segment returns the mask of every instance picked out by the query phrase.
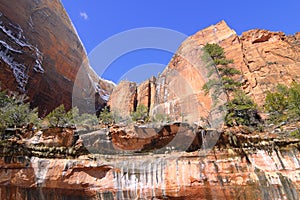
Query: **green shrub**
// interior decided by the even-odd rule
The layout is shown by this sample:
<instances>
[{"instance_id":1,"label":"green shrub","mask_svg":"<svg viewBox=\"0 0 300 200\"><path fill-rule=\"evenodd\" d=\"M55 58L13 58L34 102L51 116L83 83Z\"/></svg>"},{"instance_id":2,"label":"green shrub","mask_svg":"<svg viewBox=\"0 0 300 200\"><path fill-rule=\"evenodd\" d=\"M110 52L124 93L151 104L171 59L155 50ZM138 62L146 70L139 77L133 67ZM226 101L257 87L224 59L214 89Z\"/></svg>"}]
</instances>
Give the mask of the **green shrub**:
<instances>
[{"instance_id":1,"label":"green shrub","mask_svg":"<svg viewBox=\"0 0 300 200\"><path fill-rule=\"evenodd\" d=\"M299 129L297 129L295 130L291 132L290 131L290 136L298 138L300 138L300 133Z\"/></svg>"},{"instance_id":2,"label":"green shrub","mask_svg":"<svg viewBox=\"0 0 300 200\"><path fill-rule=\"evenodd\" d=\"M278 124L279 123L286 120L288 116L286 112L288 104L288 102L287 98L283 93L275 92L274 93L268 92L266 96L264 108L269 114L269 121L272 123Z\"/></svg>"},{"instance_id":3,"label":"green shrub","mask_svg":"<svg viewBox=\"0 0 300 200\"><path fill-rule=\"evenodd\" d=\"M243 91L236 91L234 95L232 100L229 101L227 105L227 114L225 118L225 121L226 125L231 126L241 125L258 127L260 123L261 120L258 114L257 107L257 105L253 102L251 98L246 95Z\"/></svg>"},{"instance_id":4,"label":"green shrub","mask_svg":"<svg viewBox=\"0 0 300 200\"><path fill-rule=\"evenodd\" d=\"M37 127L39 124L40 120L38 117L38 112L37 108L33 109L30 108L30 104L25 102L29 99L24 95L19 95L18 93L14 93L14 92L9 93L6 91L1 91L0 94L0 131L3 132L6 128L11 127L20 127L28 125L30 123L34 123Z\"/></svg>"},{"instance_id":5,"label":"green shrub","mask_svg":"<svg viewBox=\"0 0 300 200\"><path fill-rule=\"evenodd\" d=\"M171 121L171 119L169 115L165 114L159 114L161 113L154 115L152 119L152 121L157 122L167 122Z\"/></svg>"},{"instance_id":6,"label":"green shrub","mask_svg":"<svg viewBox=\"0 0 300 200\"><path fill-rule=\"evenodd\" d=\"M78 125L88 125L92 126L96 125L100 122L99 121L96 115L92 114L84 113L80 115L79 112L79 108L75 107L71 109L67 112L63 104L62 104L56 108L51 112L47 115L45 119L47 120L51 128L52 127L70 127Z\"/></svg>"},{"instance_id":7,"label":"green shrub","mask_svg":"<svg viewBox=\"0 0 300 200\"><path fill-rule=\"evenodd\" d=\"M75 122L76 125L87 125L94 126L99 124L99 120L95 114L93 114L83 113L83 114L79 116L77 120Z\"/></svg>"},{"instance_id":8,"label":"green shrub","mask_svg":"<svg viewBox=\"0 0 300 200\"><path fill-rule=\"evenodd\" d=\"M300 84L295 82L293 82L290 87L289 87L279 84L274 92L269 92L267 93L264 106L265 110L269 115L269 119L268 119L270 123L278 124L283 122L292 121L296 121L300 119Z\"/></svg>"},{"instance_id":9,"label":"green shrub","mask_svg":"<svg viewBox=\"0 0 300 200\"><path fill-rule=\"evenodd\" d=\"M56 108L47 115L45 119L47 119L51 127L61 127L68 126L71 120L67 118L71 117L67 115L65 108L63 104L62 104Z\"/></svg>"},{"instance_id":10,"label":"green shrub","mask_svg":"<svg viewBox=\"0 0 300 200\"><path fill-rule=\"evenodd\" d=\"M148 108L144 105L139 105L138 107L137 105L136 111L131 114L132 120L135 121L141 120L148 121L149 117L148 112Z\"/></svg>"},{"instance_id":11,"label":"green shrub","mask_svg":"<svg viewBox=\"0 0 300 200\"><path fill-rule=\"evenodd\" d=\"M103 108L99 116L100 120L102 123L107 125L110 124L114 123L114 118L113 114L109 111L108 107L104 107L106 108Z\"/></svg>"}]
</instances>

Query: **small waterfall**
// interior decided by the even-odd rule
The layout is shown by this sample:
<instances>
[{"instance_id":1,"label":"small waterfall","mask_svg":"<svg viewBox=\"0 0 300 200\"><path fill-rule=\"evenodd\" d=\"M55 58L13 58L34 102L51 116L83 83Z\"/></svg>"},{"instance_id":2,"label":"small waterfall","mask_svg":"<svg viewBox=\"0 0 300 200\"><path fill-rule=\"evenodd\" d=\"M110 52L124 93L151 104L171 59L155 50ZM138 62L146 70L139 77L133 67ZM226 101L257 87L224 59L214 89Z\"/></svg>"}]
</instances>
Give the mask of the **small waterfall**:
<instances>
[{"instance_id":1,"label":"small waterfall","mask_svg":"<svg viewBox=\"0 0 300 200\"><path fill-rule=\"evenodd\" d=\"M43 186L44 186L48 171L49 167L50 161L46 159L41 159L36 157L32 157L31 159L31 163L32 167L34 170L36 181L36 183L39 194L41 200L45 200L45 197L42 190Z\"/></svg>"},{"instance_id":2,"label":"small waterfall","mask_svg":"<svg viewBox=\"0 0 300 200\"><path fill-rule=\"evenodd\" d=\"M32 157L31 159L31 163L35 173L36 182L37 186L43 186L44 183L48 172L50 161L46 159L41 159L36 157Z\"/></svg>"},{"instance_id":3,"label":"small waterfall","mask_svg":"<svg viewBox=\"0 0 300 200\"><path fill-rule=\"evenodd\" d=\"M118 191L117 195L117 199L132 199L141 198L141 199L145 198L146 199L150 197L155 197L158 191L160 195L164 195L165 191L164 192L165 186L165 173L166 161L161 158L154 159L156 158L151 159L138 159L134 161L124 161L117 164L118 171L113 172L114 180L114 186Z\"/></svg>"},{"instance_id":4,"label":"small waterfall","mask_svg":"<svg viewBox=\"0 0 300 200\"><path fill-rule=\"evenodd\" d=\"M206 135L206 131L205 130L201 130L201 137L202 141L201 139L202 143L202 149L205 150L206 150L207 146L207 142L205 137Z\"/></svg>"},{"instance_id":5,"label":"small waterfall","mask_svg":"<svg viewBox=\"0 0 300 200\"><path fill-rule=\"evenodd\" d=\"M290 155L292 158L292 160L294 164L296 169L299 169L300 168L300 164L299 160L296 155L298 154L296 153L300 154L299 153L297 149L294 149L290 151Z\"/></svg>"}]
</instances>

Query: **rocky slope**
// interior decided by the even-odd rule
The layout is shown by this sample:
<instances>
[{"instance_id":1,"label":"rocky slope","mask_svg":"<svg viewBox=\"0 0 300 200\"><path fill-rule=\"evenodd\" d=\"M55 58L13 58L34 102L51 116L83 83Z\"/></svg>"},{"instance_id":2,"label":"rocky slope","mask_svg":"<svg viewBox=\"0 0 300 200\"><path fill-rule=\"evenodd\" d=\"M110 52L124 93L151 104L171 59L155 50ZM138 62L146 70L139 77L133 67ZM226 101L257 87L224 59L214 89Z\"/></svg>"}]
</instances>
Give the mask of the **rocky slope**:
<instances>
[{"instance_id":1,"label":"rocky slope","mask_svg":"<svg viewBox=\"0 0 300 200\"><path fill-rule=\"evenodd\" d=\"M198 32L184 41L166 68L156 80L151 82L152 85L147 84L148 80L143 85L143 90L137 91L136 97L146 94L150 94L148 106L151 114L162 113L168 114L176 120L181 120L181 116L186 116L185 120L192 121L196 121L202 116L206 117L211 108L212 99L208 96L204 95L202 89L203 84L207 81L207 72L204 64L201 60L203 53L201 49L206 43L216 43L223 47L227 58L235 60L232 66L243 72L239 78L243 83L243 88L247 94L251 96L258 105L262 106L267 91L274 89L278 83L289 84L293 81L300 82L299 70L300 62L300 32L292 36L287 36L281 32L273 32L265 30L251 30L246 32L239 36L223 21ZM133 107L133 102L137 103L134 105L145 104L141 100L133 97L131 102L122 102ZM117 95L112 98L119 98ZM117 105L125 107L127 105ZM109 100L114 102L114 99Z\"/></svg>"},{"instance_id":2,"label":"rocky slope","mask_svg":"<svg viewBox=\"0 0 300 200\"><path fill-rule=\"evenodd\" d=\"M98 91L97 101L100 105L106 102L107 98L114 86L110 83L100 79L93 71L86 60L86 53L71 22L59 0L39 0L37 1L25 0L23 1L2 1L0 7L0 67L1 71L0 78L2 89L7 89L27 94L30 98L33 106L38 106L40 114L44 115L60 104L64 104L69 109L72 105L72 93L76 82L75 90L82 91L84 87L90 87L90 95L94 96ZM77 80L77 74L80 74L81 79Z\"/></svg>"}]
</instances>

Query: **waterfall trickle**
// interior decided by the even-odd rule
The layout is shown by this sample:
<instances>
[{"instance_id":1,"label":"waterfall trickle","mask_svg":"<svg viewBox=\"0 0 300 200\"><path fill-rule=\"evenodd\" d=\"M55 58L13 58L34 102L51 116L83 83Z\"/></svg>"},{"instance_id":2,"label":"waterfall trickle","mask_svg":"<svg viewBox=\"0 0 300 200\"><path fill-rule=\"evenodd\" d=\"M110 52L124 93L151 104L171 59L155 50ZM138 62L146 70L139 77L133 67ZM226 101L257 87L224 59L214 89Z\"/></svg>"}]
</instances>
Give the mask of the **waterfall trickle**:
<instances>
[{"instance_id":1,"label":"waterfall trickle","mask_svg":"<svg viewBox=\"0 0 300 200\"><path fill-rule=\"evenodd\" d=\"M50 161L46 159L36 158L37 157L32 157L31 160L31 164L35 174L37 188L38 188L40 198L42 199L40 200L45 200L44 194L43 193L43 189L47 175L49 167Z\"/></svg>"}]
</instances>

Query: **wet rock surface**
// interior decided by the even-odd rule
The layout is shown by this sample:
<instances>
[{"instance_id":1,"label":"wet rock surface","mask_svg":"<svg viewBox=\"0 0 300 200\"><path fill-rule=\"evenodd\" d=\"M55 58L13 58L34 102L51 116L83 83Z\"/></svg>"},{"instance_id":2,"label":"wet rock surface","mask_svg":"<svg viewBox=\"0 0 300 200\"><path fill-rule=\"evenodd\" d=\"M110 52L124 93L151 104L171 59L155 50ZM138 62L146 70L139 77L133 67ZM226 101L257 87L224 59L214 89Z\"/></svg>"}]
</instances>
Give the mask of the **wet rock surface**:
<instances>
[{"instance_id":1,"label":"wet rock surface","mask_svg":"<svg viewBox=\"0 0 300 200\"><path fill-rule=\"evenodd\" d=\"M275 134L261 133L245 133L240 129L231 130L230 132L218 134L214 145L210 145L216 133L211 130L198 132L198 150L189 153L170 148L165 152L152 151L148 152L135 152L123 150L113 154L106 153L105 148L109 149L118 143L119 147L139 147L139 141L130 143L119 140L112 140L112 133L129 138L133 135L142 134L138 131L133 134L134 129L128 129L115 128L111 130L105 129L80 135L79 140L83 140L82 145L94 145L94 149L86 146L90 152L80 153L74 146L70 148L62 147L37 147L29 149L21 144L13 143L8 146L19 149L13 154L9 149L1 145L2 156L0 160L0 172L1 182L0 193L2 199L16 198L21 199L49 199L102 199L149 199L153 198L160 199L298 199L299 195L300 139L288 139ZM175 134L179 127L167 125L158 132L156 136L162 133ZM47 156L39 156L37 152L49 153ZM103 144L103 141L114 141L109 144ZM65 155L60 158L50 155Z\"/></svg>"}]
</instances>

